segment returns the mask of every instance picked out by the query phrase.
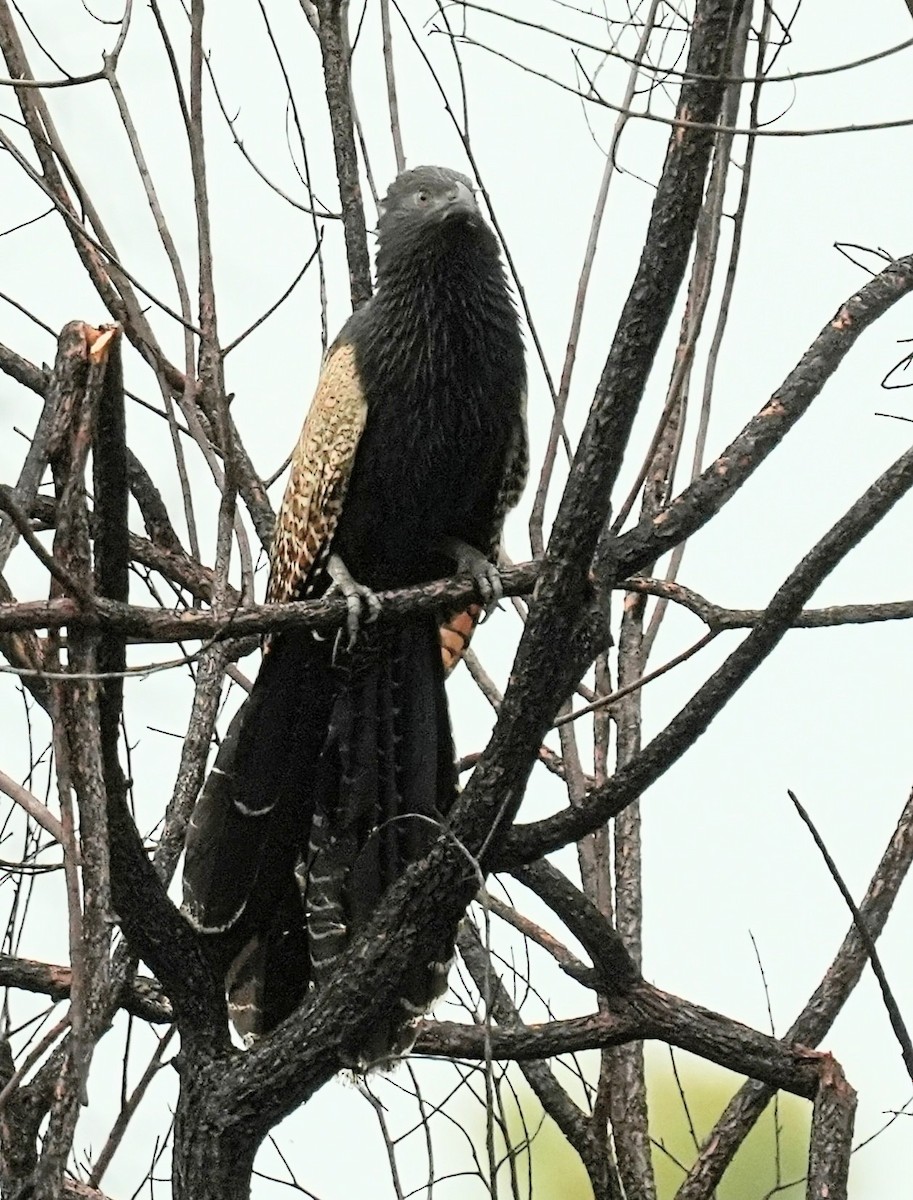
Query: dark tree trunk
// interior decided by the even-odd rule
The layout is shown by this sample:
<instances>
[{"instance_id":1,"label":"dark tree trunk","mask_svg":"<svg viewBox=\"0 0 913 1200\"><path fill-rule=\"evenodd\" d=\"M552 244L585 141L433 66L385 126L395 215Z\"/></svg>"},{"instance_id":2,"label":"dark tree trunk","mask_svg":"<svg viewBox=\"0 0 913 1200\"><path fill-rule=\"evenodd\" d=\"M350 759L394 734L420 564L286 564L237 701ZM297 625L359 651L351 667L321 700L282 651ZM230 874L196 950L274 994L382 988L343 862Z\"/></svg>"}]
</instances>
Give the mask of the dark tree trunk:
<instances>
[{"instance_id":1,"label":"dark tree trunk","mask_svg":"<svg viewBox=\"0 0 913 1200\"><path fill-rule=\"evenodd\" d=\"M205 1065L182 1056L180 1068L181 1084L174 1131L172 1176L175 1200L249 1200L254 1158L259 1145L259 1138L245 1136L234 1120L229 1120L227 1114L213 1111L213 1081L228 1064L214 1060Z\"/></svg>"}]
</instances>

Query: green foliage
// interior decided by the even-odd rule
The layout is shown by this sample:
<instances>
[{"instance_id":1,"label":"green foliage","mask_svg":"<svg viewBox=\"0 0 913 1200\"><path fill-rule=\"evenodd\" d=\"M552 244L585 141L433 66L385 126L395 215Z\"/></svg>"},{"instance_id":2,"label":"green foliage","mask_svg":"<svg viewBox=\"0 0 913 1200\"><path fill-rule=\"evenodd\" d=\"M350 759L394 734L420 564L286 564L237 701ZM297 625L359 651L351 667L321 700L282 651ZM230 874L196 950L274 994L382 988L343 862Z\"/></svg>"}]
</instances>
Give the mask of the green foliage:
<instances>
[{"instance_id":1,"label":"green foliage","mask_svg":"<svg viewBox=\"0 0 913 1200\"><path fill-rule=\"evenodd\" d=\"M689 1167L696 1157L695 1137L700 1145L743 1080L730 1072L707 1064L677 1050L674 1054L680 1089L667 1049L654 1049L648 1053L648 1095L652 1136L659 1145L654 1147L653 1157L659 1200L671 1200L684 1175L682 1166ZM804 1175L806 1170L811 1106L795 1096L780 1094L777 1101L769 1106L737 1154L716 1193L718 1200L759 1200L772 1194L785 1200L797 1200L805 1194Z\"/></svg>"},{"instance_id":2,"label":"green foliage","mask_svg":"<svg viewBox=\"0 0 913 1200\"><path fill-rule=\"evenodd\" d=\"M667 1049L651 1047L648 1051L648 1080L651 1134L656 1143L653 1155L659 1200L671 1200L687 1169L696 1158L696 1147L710 1131L742 1079L721 1068L715 1068L682 1052L674 1053L678 1082ZM716 1193L717 1200L762 1200L775 1196L780 1200L797 1200L805 1194L804 1175L806 1167L811 1106L798 1098L781 1094L776 1105L770 1105L736 1156ZM520 1151L516 1160L521 1196L526 1197L528 1165L523 1144L527 1134L533 1135L531 1149L534 1200L590 1200L592 1192L581 1162L550 1118L542 1121L541 1107L527 1089L519 1088L525 1123L515 1102L503 1099L511 1146ZM500 1194L509 1195L508 1166L503 1162L498 1179ZM503 1154L503 1143L498 1137L499 1149Z\"/></svg>"},{"instance_id":3,"label":"green foliage","mask_svg":"<svg viewBox=\"0 0 913 1200\"><path fill-rule=\"evenodd\" d=\"M578 1156L570 1147L554 1123L549 1119L544 1122L532 1146L534 1193L535 1200L592 1200L592 1192L586 1172ZM535 1099L531 1097L531 1105L537 1105Z\"/></svg>"}]
</instances>

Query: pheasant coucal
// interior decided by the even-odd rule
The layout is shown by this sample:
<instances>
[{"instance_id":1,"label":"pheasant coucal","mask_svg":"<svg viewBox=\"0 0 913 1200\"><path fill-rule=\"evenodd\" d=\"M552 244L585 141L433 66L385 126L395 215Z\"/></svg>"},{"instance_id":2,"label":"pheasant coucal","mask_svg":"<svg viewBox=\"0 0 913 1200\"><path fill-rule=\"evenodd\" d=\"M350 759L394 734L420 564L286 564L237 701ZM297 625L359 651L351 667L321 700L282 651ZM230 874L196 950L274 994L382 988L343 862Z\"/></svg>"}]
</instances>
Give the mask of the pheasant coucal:
<instances>
[{"instance_id":1,"label":"pheasant coucal","mask_svg":"<svg viewBox=\"0 0 913 1200\"><path fill-rule=\"evenodd\" d=\"M494 233L482 218L469 179L453 170L422 166L398 176L379 209L376 295L353 314L325 355L317 390L295 451L274 537L267 600L277 602L318 597L332 588L346 595L350 635L292 631L271 637L253 691L232 722L190 822L184 877L185 911L210 941L225 976L234 1025L246 1036L264 1033L295 1009L309 987L324 982L349 940L370 918L386 888L433 843L458 791L444 680L480 611L375 622L376 592L470 571L485 603L500 594L495 560L505 515L518 499L527 471L524 355L519 325ZM354 1057L363 1065L385 1060L410 1044L409 1024L443 992L453 945L441 946L441 962L418 966L385 1025Z\"/></svg>"}]
</instances>

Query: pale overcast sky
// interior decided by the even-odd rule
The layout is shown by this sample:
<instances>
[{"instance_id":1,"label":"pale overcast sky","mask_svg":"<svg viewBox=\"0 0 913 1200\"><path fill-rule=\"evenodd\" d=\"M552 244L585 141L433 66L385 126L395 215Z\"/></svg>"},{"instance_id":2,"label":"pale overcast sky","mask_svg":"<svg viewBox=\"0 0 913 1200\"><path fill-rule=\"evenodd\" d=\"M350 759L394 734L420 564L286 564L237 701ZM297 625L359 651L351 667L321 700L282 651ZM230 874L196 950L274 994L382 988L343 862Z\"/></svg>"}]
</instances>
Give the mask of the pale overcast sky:
<instances>
[{"instance_id":1,"label":"pale overcast sky","mask_svg":"<svg viewBox=\"0 0 913 1200\"><path fill-rule=\"evenodd\" d=\"M910 728L911 626L898 624L792 633L689 753L645 798L645 974L668 990L766 1030L766 1003L750 934L763 961L777 1033L785 1030L819 980L848 927L846 910L785 793L792 787L811 812L854 893L860 898L913 783ZM707 451L713 457L771 394L842 301L867 277L833 248L837 240L908 253L910 128L759 141L736 291L717 376ZM722 605L762 607L803 554L909 443L909 426L874 415L882 409L913 417L909 392L883 393L879 383L913 332L913 307L907 300L869 331L785 444L687 551L679 579ZM476 47L463 47L473 150L515 261L553 375L560 373L576 284L614 117ZM311 219L273 194L243 162L208 92L208 142L220 331L228 342L281 294L313 247ZM312 271L270 322L227 359L232 411L259 471L270 476L287 455L309 401L321 354L317 276ZM174 287L106 84L48 93L48 101L83 182L98 203L123 261L151 292L175 304ZM623 139L588 304L567 424L574 436L585 416L638 257L668 133L665 125L634 122ZM271 178L299 200L306 198L286 148L286 99L257 4L209 5L206 38L216 78L245 147ZM303 1183L322 1198L392 1195L374 1116L352 1087L339 1082L286 1122L281 1134ZM119 72L173 233L190 265L195 235L186 148L166 64L147 7L138 4ZM808 129L913 117L913 50L867 67L769 88L762 109L773 130ZM0 287L56 331L69 319L105 320L61 223L51 217L0 241ZM857 1139L872 1133L912 1092L876 988L868 973L826 1041L860 1094ZM777 68L780 73L830 66L890 47L913 35L913 21L902 0L875 0L864 6L805 0ZM170 673L127 684L133 773L146 826L154 825L173 784L178 742L148 727L181 732L191 701L185 678ZM893 600L913 596L913 501L908 497L826 582L816 603ZM268 6L293 80L317 192L332 210L338 204L316 43L296 2ZM403 133L408 163L435 162L466 169L465 157L426 68L397 19L393 21ZM354 63L356 94L378 188L396 173L385 96L376 4L371 2ZM72 73L93 71L112 36L72 0L23 0L33 27ZM902 1118L859 1157L851 1196L888 1200L908 1194L913 1165L910 1118ZM471 35L570 85L575 79L569 44L476 15L468 24ZM737 641L733 633L646 691L644 738L655 734ZM129 1197L167 1120L165 1077L103 1182L113 1197ZM96 1059L77 1146L98 1150L119 1104L119 1030ZM13 480L38 407L35 398L0 375L0 479ZM905 888L879 947L901 1009L913 1024L913 971L909 951L913 893ZM129 439L178 513L181 502L166 428L135 404L129 408ZM21 952L58 962L67 956L62 891L42 882ZM0 681L0 768L21 779L28 767L20 696L10 677ZM482 748L490 714L463 670L450 684L455 734L460 752ZM8 159L0 162L0 226L8 228L43 211L45 201ZM493 0L500 9L605 42L605 24L543 0ZM405 0L412 27L456 100L452 53L427 0ZM0 301L0 340L38 363L53 360L54 339L8 304ZM626 492L663 402L672 363L668 345L656 367L624 475ZM349 311L340 224L328 222L325 235L331 337ZM479 633L478 652L503 685L517 633L517 617L506 610ZM547 438L550 406L541 371L530 353L530 418L534 465ZM701 635L696 618L670 611L652 661L663 662ZM211 562L216 506L199 459L193 459L206 561ZM539 815L565 802L544 771L534 775L524 817ZM23 599L44 583L20 550L10 563L9 581ZM508 530L508 551L517 561L530 557L526 525L531 489ZM153 323L173 361L183 361L176 323L153 311ZM143 397L157 401L151 377L131 355L127 381ZM552 996L562 1016L591 999L556 982ZM621 96L624 73L615 65L601 79L607 97ZM186 35L180 6L165 6L176 38ZM55 66L30 48L36 73L56 77ZM441 1197L472 1195L465 1181L440 1187ZM288 1192L265 1182L254 1185L258 1199ZM4 89L0 109L8 117L18 109ZM394 1088L381 1084L378 1092L396 1109ZM423 1162L418 1147L411 1167L419 1184ZM98 11L109 19L121 10L106 0ZM691 394L703 385L701 358Z\"/></svg>"}]
</instances>

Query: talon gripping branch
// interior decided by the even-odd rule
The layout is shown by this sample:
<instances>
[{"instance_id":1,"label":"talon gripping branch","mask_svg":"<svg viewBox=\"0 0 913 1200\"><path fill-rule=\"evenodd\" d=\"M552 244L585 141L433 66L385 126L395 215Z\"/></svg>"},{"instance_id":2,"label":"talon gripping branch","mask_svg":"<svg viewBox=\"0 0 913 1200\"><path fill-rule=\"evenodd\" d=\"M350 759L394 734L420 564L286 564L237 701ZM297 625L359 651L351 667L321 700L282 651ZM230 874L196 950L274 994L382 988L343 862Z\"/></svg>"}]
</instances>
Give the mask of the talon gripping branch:
<instances>
[{"instance_id":1,"label":"talon gripping branch","mask_svg":"<svg viewBox=\"0 0 913 1200\"><path fill-rule=\"evenodd\" d=\"M453 802L457 784L444 680L469 638L480 607L442 619L426 614L356 626L362 604L373 611L375 592L439 578L457 568L473 573L486 602L499 585L494 567L505 514L516 503L526 477L525 366L519 325L494 234L479 212L469 179L449 169L422 167L403 173L391 185L380 211L376 295L351 316L325 357L315 395L296 448L275 534L267 599L273 603L320 596L333 587L347 596L352 637L320 637L305 629L271 638L252 693L233 721L192 816L184 876L185 908L194 924L209 937L225 973L232 1018L243 1035L261 1035L293 1011L311 985L321 986L351 938L373 913L386 888L429 846ZM409 1023L443 992L452 946L441 946L440 962L417 967L390 1019L358 1057L363 1066L384 1060L409 1045Z\"/></svg>"}]
</instances>

